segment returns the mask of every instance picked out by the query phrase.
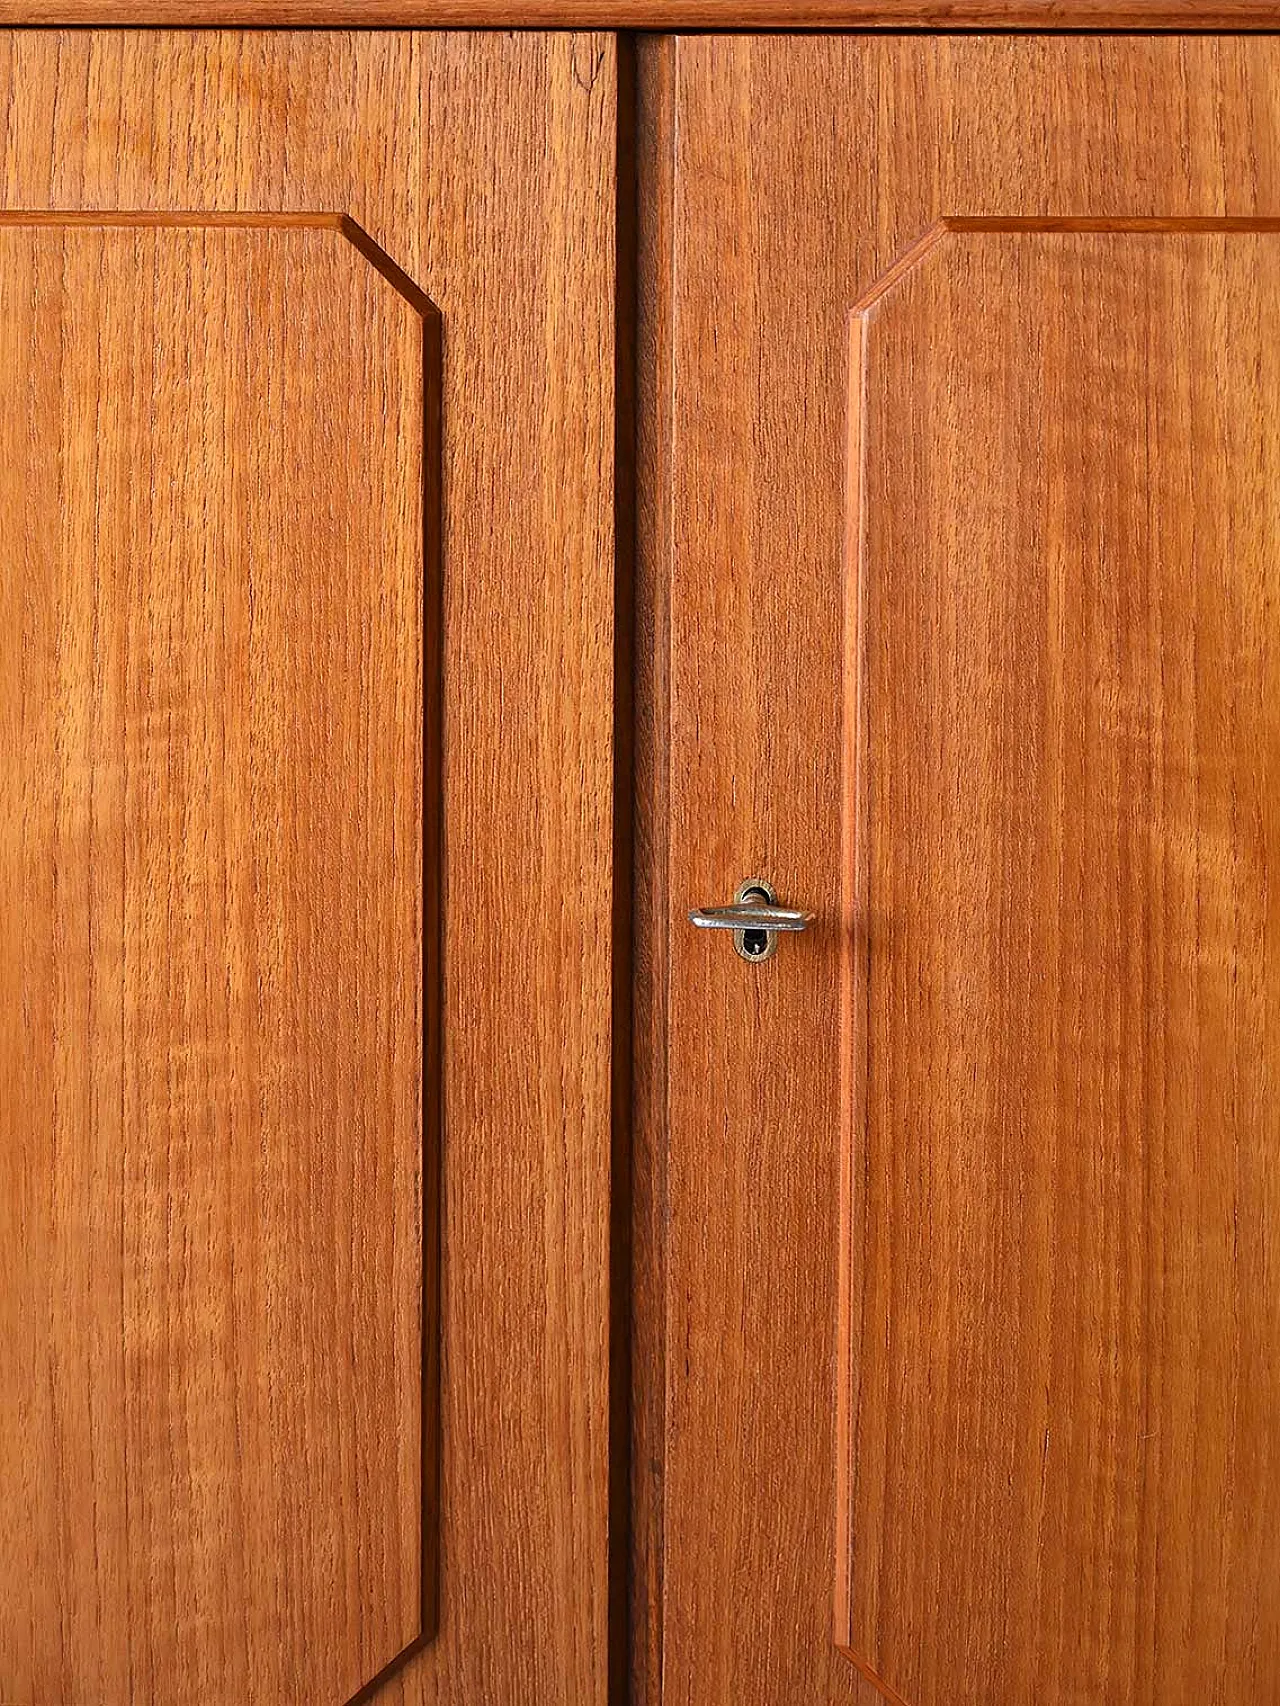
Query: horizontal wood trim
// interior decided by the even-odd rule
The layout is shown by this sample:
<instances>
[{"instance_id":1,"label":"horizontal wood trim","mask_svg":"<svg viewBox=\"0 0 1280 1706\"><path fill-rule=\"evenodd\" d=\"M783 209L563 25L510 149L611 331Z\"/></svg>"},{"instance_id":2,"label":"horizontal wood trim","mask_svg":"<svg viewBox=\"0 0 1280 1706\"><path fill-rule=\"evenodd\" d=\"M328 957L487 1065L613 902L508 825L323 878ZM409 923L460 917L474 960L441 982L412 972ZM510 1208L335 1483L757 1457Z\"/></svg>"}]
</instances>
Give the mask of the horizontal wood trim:
<instances>
[{"instance_id":1,"label":"horizontal wood trim","mask_svg":"<svg viewBox=\"0 0 1280 1706\"><path fill-rule=\"evenodd\" d=\"M1023 30L1266 31L1280 30L1280 0L0 0L0 24L26 26L420 27L583 28L698 31L873 29Z\"/></svg>"},{"instance_id":2,"label":"horizontal wood trim","mask_svg":"<svg viewBox=\"0 0 1280 1706\"><path fill-rule=\"evenodd\" d=\"M1055 217L943 216L932 223L883 273L854 305L853 315L863 314L876 304L948 233L1036 234L1181 234L1280 233L1280 218L1243 216L1229 217Z\"/></svg>"},{"instance_id":3,"label":"horizontal wood trim","mask_svg":"<svg viewBox=\"0 0 1280 1706\"><path fill-rule=\"evenodd\" d=\"M231 211L117 211L0 210L0 228L71 226L106 228L177 228L311 230L334 230L340 232L361 254L425 319L438 320L438 311L417 284L393 261L356 221L346 214L298 212L251 213Z\"/></svg>"}]
</instances>

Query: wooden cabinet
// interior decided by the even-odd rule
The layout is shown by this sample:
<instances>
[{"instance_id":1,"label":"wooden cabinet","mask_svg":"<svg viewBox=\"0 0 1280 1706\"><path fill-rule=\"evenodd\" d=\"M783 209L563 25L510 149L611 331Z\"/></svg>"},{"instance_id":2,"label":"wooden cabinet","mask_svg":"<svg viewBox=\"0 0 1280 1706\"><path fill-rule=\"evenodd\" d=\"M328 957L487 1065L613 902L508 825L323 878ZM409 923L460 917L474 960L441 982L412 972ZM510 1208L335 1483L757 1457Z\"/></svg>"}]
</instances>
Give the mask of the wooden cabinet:
<instances>
[{"instance_id":1,"label":"wooden cabinet","mask_svg":"<svg viewBox=\"0 0 1280 1706\"><path fill-rule=\"evenodd\" d=\"M1262 0L1189 16L1146 0L1077 0L1053 22L1129 33L895 33L940 22L928 0L538 0L295 0L270 18L250 0L0 0L0 1521L0 1706L870 1706L1253 1706L1280 1696L1280 1042L1276 500L1280 477L1280 45ZM811 918L764 957L688 920L753 878ZM747 33L784 24L870 27L857 33Z\"/></svg>"}]
</instances>

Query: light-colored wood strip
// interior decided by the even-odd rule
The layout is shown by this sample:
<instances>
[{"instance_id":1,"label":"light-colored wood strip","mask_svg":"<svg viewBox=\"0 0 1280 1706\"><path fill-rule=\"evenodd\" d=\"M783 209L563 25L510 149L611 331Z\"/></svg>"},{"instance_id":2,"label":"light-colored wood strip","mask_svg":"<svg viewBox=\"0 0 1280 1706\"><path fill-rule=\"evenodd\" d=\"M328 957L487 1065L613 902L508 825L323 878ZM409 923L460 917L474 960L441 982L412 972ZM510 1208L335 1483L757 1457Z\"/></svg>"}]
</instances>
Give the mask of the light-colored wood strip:
<instances>
[{"instance_id":1,"label":"light-colored wood strip","mask_svg":"<svg viewBox=\"0 0 1280 1706\"><path fill-rule=\"evenodd\" d=\"M822 31L836 29L1042 30L1272 31L1280 27L1280 9L1274 0L0 0L0 22L31 26L307 27L695 31Z\"/></svg>"}]
</instances>

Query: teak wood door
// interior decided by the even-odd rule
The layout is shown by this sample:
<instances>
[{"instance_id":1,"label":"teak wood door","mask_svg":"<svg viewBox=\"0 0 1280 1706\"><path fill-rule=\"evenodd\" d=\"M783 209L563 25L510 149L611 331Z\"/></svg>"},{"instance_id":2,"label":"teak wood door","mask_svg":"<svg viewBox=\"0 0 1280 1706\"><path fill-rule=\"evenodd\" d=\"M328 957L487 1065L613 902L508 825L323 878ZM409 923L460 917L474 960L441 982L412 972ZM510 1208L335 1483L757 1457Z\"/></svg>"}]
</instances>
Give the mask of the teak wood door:
<instances>
[{"instance_id":1,"label":"teak wood door","mask_svg":"<svg viewBox=\"0 0 1280 1706\"><path fill-rule=\"evenodd\" d=\"M888 1699L902 1706L1246 1706L1280 1697L1280 1103L1280 51L1274 41L1193 39L683 39L648 60L646 94L670 141L650 276L673 280L669 309L654 296L650 349L661 412L644 445L661 492L641 531L666 636L669 765L648 745L669 922L650 944L664 972L667 1162L649 1222L666 1389L643 1423L665 1474L653 1521L664 1706L767 1706ZM758 966L685 918L758 876L817 921Z\"/></svg>"},{"instance_id":2,"label":"teak wood door","mask_svg":"<svg viewBox=\"0 0 1280 1706\"><path fill-rule=\"evenodd\" d=\"M614 44L606 37L12 31L0 36L0 1349L0 1692L2 1706L335 1706L371 1696L398 1706L605 1702L608 1664L609 1259L613 860Z\"/></svg>"}]
</instances>

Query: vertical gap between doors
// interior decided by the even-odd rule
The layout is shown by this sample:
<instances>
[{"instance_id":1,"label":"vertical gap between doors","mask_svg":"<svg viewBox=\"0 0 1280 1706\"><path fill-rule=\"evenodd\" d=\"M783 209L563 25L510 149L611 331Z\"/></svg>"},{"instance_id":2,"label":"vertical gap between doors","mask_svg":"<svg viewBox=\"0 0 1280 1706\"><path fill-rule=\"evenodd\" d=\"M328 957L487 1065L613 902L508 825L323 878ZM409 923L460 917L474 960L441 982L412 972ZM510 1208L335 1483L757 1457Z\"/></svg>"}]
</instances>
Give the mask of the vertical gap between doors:
<instances>
[{"instance_id":1,"label":"vertical gap between doors","mask_svg":"<svg viewBox=\"0 0 1280 1706\"><path fill-rule=\"evenodd\" d=\"M614 785L613 812L611 1142L608 1613L608 1699L611 1706L627 1706L631 1692L631 1437L636 1367L632 1352L632 1154L634 966L633 911L635 810L634 789L634 693L636 509L636 324L637 268L636 55L632 37L617 36L617 124L615 161L614 518L615 544L613 694Z\"/></svg>"},{"instance_id":2,"label":"vertical gap between doors","mask_svg":"<svg viewBox=\"0 0 1280 1706\"><path fill-rule=\"evenodd\" d=\"M630 351L629 417L619 440L619 496L629 512L629 533L620 536L619 587L629 589L628 736L626 802L631 821L630 881L631 983L628 1019L632 1049L628 1139L626 1319L629 1367L625 1640L628 1706L659 1706L662 1685L663 1509L666 1376L666 1285L665 1281L667 1076L668 608L671 561L671 478L675 37L634 33L621 38L621 77L631 90L619 103L630 141L619 153L619 338Z\"/></svg>"}]
</instances>

